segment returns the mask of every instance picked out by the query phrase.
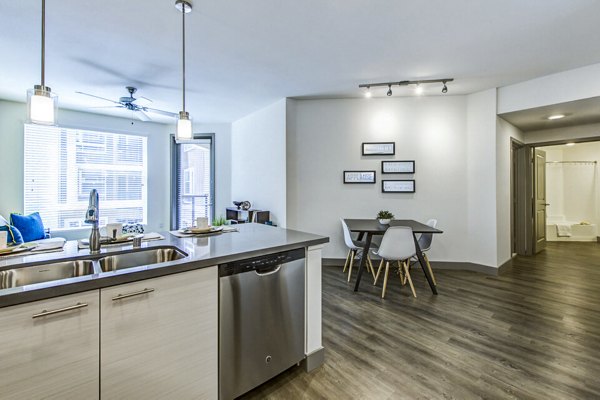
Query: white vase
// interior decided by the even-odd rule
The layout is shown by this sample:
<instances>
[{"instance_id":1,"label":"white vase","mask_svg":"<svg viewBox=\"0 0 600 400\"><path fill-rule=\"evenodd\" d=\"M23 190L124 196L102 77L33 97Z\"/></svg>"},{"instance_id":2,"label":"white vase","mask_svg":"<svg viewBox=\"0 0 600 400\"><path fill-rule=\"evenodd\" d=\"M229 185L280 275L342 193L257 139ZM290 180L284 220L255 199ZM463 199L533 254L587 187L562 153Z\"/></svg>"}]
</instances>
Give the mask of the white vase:
<instances>
[{"instance_id":1,"label":"white vase","mask_svg":"<svg viewBox=\"0 0 600 400\"><path fill-rule=\"evenodd\" d=\"M378 219L379 223L383 225L386 225L390 223L391 219Z\"/></svg>"}]
</instances>

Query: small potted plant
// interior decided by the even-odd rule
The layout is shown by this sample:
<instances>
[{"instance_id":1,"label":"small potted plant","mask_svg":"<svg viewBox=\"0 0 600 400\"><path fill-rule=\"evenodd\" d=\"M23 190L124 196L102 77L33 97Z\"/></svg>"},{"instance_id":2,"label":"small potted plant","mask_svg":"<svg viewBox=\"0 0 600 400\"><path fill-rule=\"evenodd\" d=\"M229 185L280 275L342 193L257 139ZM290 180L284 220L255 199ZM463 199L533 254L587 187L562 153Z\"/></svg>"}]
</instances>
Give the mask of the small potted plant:
<instances>
[{"instance_id":1,"label":"small potted plant","mask_svg":"<svg viewBox=\"0 0 600 400\"><path fill-rule=\"evenodd\" d=\"M378 211L377 218L380 224L385 225L389 224L390 222L394 217L394 216L390 211L384 210Z\"/></svg>"}]
</instances>

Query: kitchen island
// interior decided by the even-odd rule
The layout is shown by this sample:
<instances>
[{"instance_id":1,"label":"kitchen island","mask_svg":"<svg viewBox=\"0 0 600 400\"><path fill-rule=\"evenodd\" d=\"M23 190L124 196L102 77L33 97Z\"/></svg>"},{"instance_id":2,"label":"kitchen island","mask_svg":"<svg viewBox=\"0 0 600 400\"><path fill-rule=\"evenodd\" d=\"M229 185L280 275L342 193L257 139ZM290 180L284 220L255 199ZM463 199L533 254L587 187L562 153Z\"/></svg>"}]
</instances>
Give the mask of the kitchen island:
<instances>
[{"instance_id":1,"label":"kitchen island","mask_svg":"<svg viewBox=\"0 0 600 400\"><path fill-rule=\"evenodd\" d=\"M238 227L239 231L204 237L179 238L165 232L163 240L144 242L141 249L132 249L131 245L102 248L101 254L90 255L88 249L78 250L76 242L68 242L62 252L0 258L0 276L10 270L36 266L41 274L59 262L72 261L88 267L90 273L64 279L0 289L0 336L5 341L0 350L0 390L5 398L203 398L218 399L218 334L219 280L218 265L303 248L305 256L304 339L305 369L310 370L322 364L324 351L321 344L321 249L329 238L301 232L256 224L245 224ZM179 249L181 257L170 261L106 271L100 267L100 259L113 256L161 249Z\"/></svg>"}]
</instances>

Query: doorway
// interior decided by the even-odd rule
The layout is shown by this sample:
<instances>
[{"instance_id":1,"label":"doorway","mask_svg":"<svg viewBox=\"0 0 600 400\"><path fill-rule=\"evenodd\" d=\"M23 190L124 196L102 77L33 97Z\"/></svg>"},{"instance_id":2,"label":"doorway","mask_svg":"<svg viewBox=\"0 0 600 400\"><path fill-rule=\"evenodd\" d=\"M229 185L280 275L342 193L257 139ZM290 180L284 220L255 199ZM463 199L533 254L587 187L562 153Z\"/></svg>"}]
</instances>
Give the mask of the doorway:
<instances>
[{"instance_id":1,"label":"doorway","mask_svg":"<svg viewBox=\"0 0 600 400\"><path fill-rule=\"evenodd\" d=\"M196 218L205 216L211 222L214 217L214 134L194 135L194 139L178 143L172 137L171 150L171 229L176 230L194 225Z\"/></svg>"},{"instance_id":2,"label":"doorway","mask_svg":"<svg viewBox=\"0 0 600 400\"><path fill-rule=\"evenodd\" d=\"M547 242L598 241L598 226L600 222L600 174L598 168L600 157L600 138L591 138L586 140L572 141L565 140L546 143L524 144L514 141L511 152L512 240L512 254L525 255L534 255L544 250Z\"/></svg>"}]
</instances>

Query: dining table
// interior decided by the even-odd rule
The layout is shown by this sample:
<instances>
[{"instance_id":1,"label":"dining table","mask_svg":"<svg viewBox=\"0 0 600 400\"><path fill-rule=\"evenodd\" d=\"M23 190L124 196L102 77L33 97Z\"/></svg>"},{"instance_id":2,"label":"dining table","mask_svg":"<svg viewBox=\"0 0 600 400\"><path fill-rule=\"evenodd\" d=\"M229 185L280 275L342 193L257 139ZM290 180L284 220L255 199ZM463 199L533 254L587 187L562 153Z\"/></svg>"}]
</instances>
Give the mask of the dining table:
<instances>
[{"instance_id":1,"label":"dining table","mask_svg":"<svg viewBox=\"0 0 600 400\"><path fill-rule=\"evenodd\" d=\"M350 231L358 234L358 240L361 242L366 234L366 237L357 275L354 291L358 291L363 271L366 267L366 256L370 249L373 236L380 235L384 235L389 227L400 226L409 227L412 229L417 258L433 294L437 295L437 289L432 277L426 265L424 257L419 245L417 235L424 234L440 234L444 231L429 226L414 220L401 220L393 219L387 224L380 224L377 219L344 219Z\"/></svg>"}]
</instances>

